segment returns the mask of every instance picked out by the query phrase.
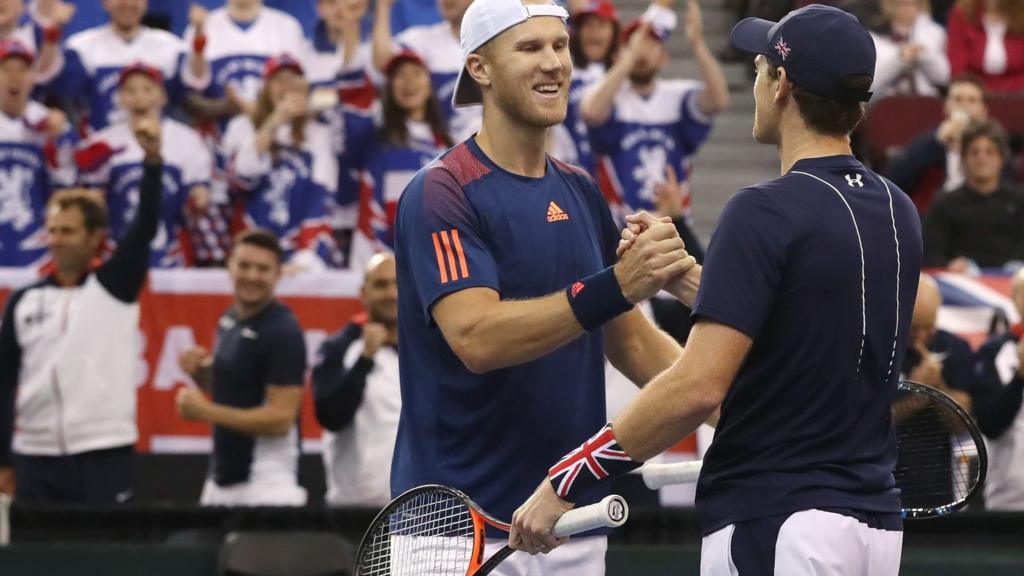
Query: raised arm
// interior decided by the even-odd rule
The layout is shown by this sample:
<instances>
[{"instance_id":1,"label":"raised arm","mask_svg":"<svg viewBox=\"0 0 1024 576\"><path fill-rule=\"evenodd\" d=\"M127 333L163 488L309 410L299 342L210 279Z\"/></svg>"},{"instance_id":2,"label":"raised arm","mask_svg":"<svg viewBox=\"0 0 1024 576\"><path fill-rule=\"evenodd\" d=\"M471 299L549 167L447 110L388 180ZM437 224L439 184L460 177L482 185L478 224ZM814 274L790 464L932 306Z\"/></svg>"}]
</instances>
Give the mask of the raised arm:
<instances>
[{"instance_id":1,"label":"raised arm","mask_svg":"<svg viewBox=\"0 0 1024 576\"><path fill-rule=\"evenodd\" d=\"M135 302L145 282L150 258L150 245L158 231L162 189L163 164L161 156L161 131L159 118L148 118L141 121L134 127L135 135L144 152L143 175L140 185L138 209L135 217L118 243L117 247L110 259L96 271L98 281L116 298L124 302Z\"/></svg>"},{"instance_id":2,"label":"raised arm","mask_svg":"<svg viewBox=\"0 0 1024 576\"><path fill-rule=\"evenodd\" d=\"M615 97L628 78L640 50L643 37L649 33L649 24L642 24L639 28L634 32L626 46L621 49L614 64L599 81L585 92L580 104L580 116L589 127L596 127L606 122L612 115Z\"/></svg>"},{"instance_id":3,"label":"raised arm","mask_svg":"<svg viewBox=\"0 0 1024 576\"><path fill-rule=\"evenodd\" d=\"M378 70L384 70L387 64L395 54L395 47L391 24L392 0L377 0L372 31L372 65Z\"/></svg>"},{"instance_id":4,"label":"raised arm","mask_svg":"<svg viewBox=\"0 0 1024 576\"><path fill-rule=\"evenodd\" d=\"M723 112L729 105L729 91L726 79L720 64L707 45L704 35L702 16L697 0L688 0L685 30L690 47L697 62L700 76L704 84L704 88L698 98L698 106L703 115L710 116Z\"/></svg>"}]
</instances>

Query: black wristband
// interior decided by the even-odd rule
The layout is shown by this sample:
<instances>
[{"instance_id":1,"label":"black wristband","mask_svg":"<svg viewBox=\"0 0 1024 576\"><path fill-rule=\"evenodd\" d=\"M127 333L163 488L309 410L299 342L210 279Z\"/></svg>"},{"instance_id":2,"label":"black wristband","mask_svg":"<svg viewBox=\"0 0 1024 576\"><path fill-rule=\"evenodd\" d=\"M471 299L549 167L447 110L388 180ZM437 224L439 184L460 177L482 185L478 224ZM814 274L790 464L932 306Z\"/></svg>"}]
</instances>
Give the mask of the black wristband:
<instances>
[{"instance_id":1,"label":"black wristband","mask_svg":"<svg viewBox=\"0 0 1024 576\"><path fill-rule=\"evenodd\" d=\"M642 463L634 460L619 446L610 422L596 434L586 441L582 445L565 456L556 464L549 469L548 478L557 495L564 500L571 502L577 502L582 493L594 486L640 467Z\"/></svg>"},{"instance_id":2,"label":"black wristband","mask_svg":"<svg viewBox=\"0 0 1024 576\"><path fill-rule=\"evenodd\" d=\"M600 327L605 323L619 315L630 310L633 306L624 296L618 281L615 276L613 267L608 267L597 273L578 281L566 289L568 301L577 320L585 330L590 331Z\"/></svg>"}]
</instances>

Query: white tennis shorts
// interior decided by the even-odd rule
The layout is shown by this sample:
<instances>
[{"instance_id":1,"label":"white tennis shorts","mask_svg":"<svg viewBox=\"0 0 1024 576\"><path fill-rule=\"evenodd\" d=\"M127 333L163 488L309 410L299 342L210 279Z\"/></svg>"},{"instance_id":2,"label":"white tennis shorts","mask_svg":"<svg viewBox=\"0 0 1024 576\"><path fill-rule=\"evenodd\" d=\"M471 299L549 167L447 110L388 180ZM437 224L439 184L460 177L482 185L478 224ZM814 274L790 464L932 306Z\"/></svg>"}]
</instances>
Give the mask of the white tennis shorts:
<instances>
[{"instance_id":1,"label":"white tennis shorts","mask_svg":"<svg viewBox=\"0 0 1024 576\"><path fill-rule=\"evenodd\" d=\"M897 576L899 572L903 531L881 529L847 515L819 510L804 510L790 515L729 525L703 538L701 554L701 576Z\"/></svg>"}]
</instances>

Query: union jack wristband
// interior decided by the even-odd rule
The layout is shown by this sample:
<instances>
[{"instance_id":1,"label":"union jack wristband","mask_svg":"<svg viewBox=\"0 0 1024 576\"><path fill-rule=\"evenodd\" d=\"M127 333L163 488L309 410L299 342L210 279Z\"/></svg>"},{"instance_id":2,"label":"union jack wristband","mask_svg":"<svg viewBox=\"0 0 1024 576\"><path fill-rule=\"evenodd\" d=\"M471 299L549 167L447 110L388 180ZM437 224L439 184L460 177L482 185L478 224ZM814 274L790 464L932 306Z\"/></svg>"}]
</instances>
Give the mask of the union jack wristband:
<instances>
[{"instance_id":1,"label":"union jack wristband","mask_svg":"<svg viewBox=\"0 0 1024 576\"><path fill-rule=\"evenodd\" d=\"M582 445L565 456L549 470L548 478L558 496L564 500L571 502L577 502L580 495L592 487L614 477L624 474L641 466L641 462L634 461L621 447L615 437L611 423L608 423L596 434L586 441Z\"/></svg>"}]
</instances>

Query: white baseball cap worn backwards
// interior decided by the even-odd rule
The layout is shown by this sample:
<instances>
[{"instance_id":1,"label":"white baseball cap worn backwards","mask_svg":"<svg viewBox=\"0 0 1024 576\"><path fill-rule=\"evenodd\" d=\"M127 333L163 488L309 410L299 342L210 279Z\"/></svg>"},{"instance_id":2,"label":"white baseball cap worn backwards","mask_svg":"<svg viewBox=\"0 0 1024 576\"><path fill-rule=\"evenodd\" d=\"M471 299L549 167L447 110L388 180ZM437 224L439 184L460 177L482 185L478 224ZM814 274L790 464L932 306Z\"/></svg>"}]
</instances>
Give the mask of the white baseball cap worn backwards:
<instances>
[{"instance_id":1,"label":"white baseball cap worn backwards","mask_svg":"<svg viewBox=\"0 0 1024 576\"><path fill-rule=\"evenodd\" d=\"M479 87L466 70L465 64L469 55L506 30L523 22L532 17L543 16L557 17L567 21L569 13L563 8L553 3L525 4L520 0L474 0L464 14L460 31L461 50L463 66L458 76L452 102L455 107L482 103L482 95Z\"/></svg>"}]
</instances>

